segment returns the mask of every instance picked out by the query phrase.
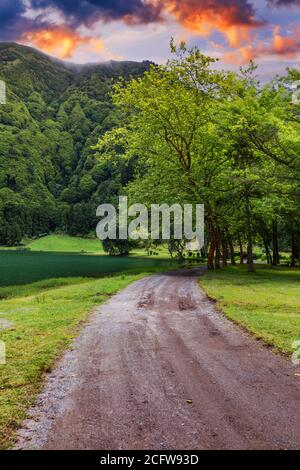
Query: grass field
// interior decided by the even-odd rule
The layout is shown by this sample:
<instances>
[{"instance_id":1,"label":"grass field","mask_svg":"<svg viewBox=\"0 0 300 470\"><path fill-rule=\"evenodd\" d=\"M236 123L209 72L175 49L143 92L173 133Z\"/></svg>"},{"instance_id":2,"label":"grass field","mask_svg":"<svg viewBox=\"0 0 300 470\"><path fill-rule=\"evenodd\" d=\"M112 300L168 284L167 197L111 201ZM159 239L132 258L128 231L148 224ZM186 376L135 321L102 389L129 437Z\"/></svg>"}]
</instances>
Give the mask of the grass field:
<instances>
[{"instance_id":1,"label":"grass field","mask_svg":"<svg viewBox=\"0 0 300 470\"><path fill-rule=\"evenodd\" d=\"M148 270L156 267L161 268L170 266L171 262L167 259L142 258L134 257L120 257L96 256L79 254L34 252L0 251L0 286L5 286L23 284L28 284L36 281L60 277L99 277L106 274L122 272L134 272L143 269Z\"/></svg>"},{"instance_id":2,"label":"grass field","mask_svg":"<svg viewBox=\"0 0 300 470\"><path fill-rule=\"evenodd\" d=\"M0 340L5 342L7 353L7 365L0 365L0 448L7 448L13 441L14 433L26 415L26 410L32 403L43 381L43 374L50 370L55 360L66 348L78 331L80 323L86 318L93 307L100 304L113 294L133 281L150 273L175 267L177 263L172 264L169 259L133 257L114 257L104 256L101 244L98 240L76 238L60 235L52 235L29 243L24 250L0 250Z\"/></svg>"},{"instance_id":3,"label":"grass field","mask_svg":"<svg viewBox=\"0 0 300 470\"><path fill-rule=\"evenodd\" d=\"M274 346L287 353L292 353L292 344L294 340L300 340L300 269L272 268L265 266L259 266L255 275L247 274L247 268L231 267L225 271L209 272L200 282L210 297L217 300L219 306L228 317L244 326L258 338L263 340L266 344Z\"/></svg>"},{"instance_id":4,"label":"grass field","mask_svg":"<svg viewBox=\"0 0 300 470\"><path fill-rule=\"evenodd\" d=\"M177 263L167 258L167 252L153 257L138 257L139 252L127 258L103 256L101 244L97 241L57 235L53 235L29 243L30 251L0 250L0 340L5 342L7 350L7 364L0 366L0 448L7 448L13 442L15 430L26 416L26 410L32 403L42 384L44 373L50 370L55 360L66 349L93 307L102 303L110 296L133 281L150 273L176 267ZM256 274L248 275L246 267L238 267L207 273L200 281L210 297L214 298L227 316L245 327L266 343L288 353L292 353L292 341L300 339L300 269L273 268L258 265Z\"/></svg>"},{"instance_id":5,"label":"grass field","mask_svg":"<svg viewBox=\"0 0 300 470\"><path fill-rule=\"evenodd\" d=\"M147 271L142 271L138 274L132 275L127 273L100 279L53 279L26 286L4 288L0 289L6 294L6 299L0 301L0 339L5 342L7 355L6 365L0 365L0 448L5 449L13 443L15 431L26 416L26 411L33 402L36 394L41 388L44 373L50 370L55 360L68 346L73 338L78 332L78 328L93 308L106 300L113 294L130 283L147 275ZM10 328L1 331L1 321L10 322Z\"/></svg>"},{"instance_id":6,"label":"grass field","mask_svg":"<svg viewBox=\"0 0 300 470\"><path fill-rule=\"evenodd\" d=\"M103 249L102 243L97 238L86 238L70 236L62 234L53 234L34 240L24 240L22 246L10 247L0 246L0 250L4 251L22 251L45 252L49 252L82 253L98 255L107 255ZM171 259L166 245L161 245L151 250L151 251L156 253L149 256L145 248L137 248L129 254L132 257L150 257L154 259L160 258L161 259Z\"/></svg>"},{"instance_id":7,"label":"grass field","mask_svg":"<svg viewBox=\"0 0 300 470\"><path fill-rule=\"evenodd\" d=\"M30 242L25 246L32 251L62 252L74 252L78 253L82 252L89 253L103 253L103 248L101 242L97 239L90 239L77 237L73 237L66 235L50 235Z\"/></svg>"}]
</instances>

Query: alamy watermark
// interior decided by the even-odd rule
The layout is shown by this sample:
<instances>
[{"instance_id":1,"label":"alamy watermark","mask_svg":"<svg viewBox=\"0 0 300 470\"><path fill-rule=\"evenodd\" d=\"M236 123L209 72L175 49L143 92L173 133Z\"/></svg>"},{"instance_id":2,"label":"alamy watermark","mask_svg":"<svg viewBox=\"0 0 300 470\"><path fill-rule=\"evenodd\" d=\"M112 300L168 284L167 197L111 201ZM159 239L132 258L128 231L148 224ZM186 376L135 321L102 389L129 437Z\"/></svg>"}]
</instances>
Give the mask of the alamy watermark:
<instances>
[{"instance_id":1,"label":"alamy watermark","mask_svg":"<svg viewBox=\"0 0 300 470\"><path fill-rule=\"evenodd\" d=\"M0 105L5 104L6 104L6 83L4 81L0 80Z\"/></svg>"},{"instance_id":2,"label":"alamy watermark","mask_svg":"<svg viewBox=\"0 0 300 470\"><path fill-rule=\"evenodd\" d=\"M2 80L0 80L0 105L5 104L6 104L6 83ZM2 365L6 365L6 346L5 342L1 341L0 342L0 366Z\"/></svg>"},{"instance_id":3,"label":"alamy watermark","mask_svg":"<svg viewBox=\"0 0 300 470\"><path fill-rule=\"evenodd\" d=\"M292 355L292 360L293 364L297 366L300 365L300 340L297 340L292 343L292 349L295 350L293 354Z\"/></svg>"},{"instance_id":4,"label":"alamy watermark","mask_svg":"<svg viewBox=\"0 0 300 470\"><path fill-rule=\"evenodd\" d=\"M4 342L2 341L0 341L0 365L5 365L6 363L6 346Z\"/></svg>"},{"instance_id":5,"label":"alamy watermark","mask_svg":"<svg viewBox=\"0 0 300 470\"><path fill-rule=\"evenodd\" d=\"M191 251L199 251L204 245L204 204L198 204L196 205L188 204L181 205L177 204L170 205L166 204L152 204L149 209L143 204L137 203L128 207L128 198L122 195L119 199L118 209L111 204L102 204L97 208L96 215L102 218L98 224L96 230L98 238L103 241L107 239L112 240L160 240L165 241L173 239L176 240L185 240L187 244L187 249Z\"/></svg>"},{"instance_id":6,"label":"alamy watermark","mask_svg":"<svg viewBox=\"0 0 300 470\"><path fill-rule=\"evenodd\" d=\"M300 80L293 82L292 87L293 92L292 97L292 102L295 106L296 105L300 104Z\"/></svg>"}]
</instances>

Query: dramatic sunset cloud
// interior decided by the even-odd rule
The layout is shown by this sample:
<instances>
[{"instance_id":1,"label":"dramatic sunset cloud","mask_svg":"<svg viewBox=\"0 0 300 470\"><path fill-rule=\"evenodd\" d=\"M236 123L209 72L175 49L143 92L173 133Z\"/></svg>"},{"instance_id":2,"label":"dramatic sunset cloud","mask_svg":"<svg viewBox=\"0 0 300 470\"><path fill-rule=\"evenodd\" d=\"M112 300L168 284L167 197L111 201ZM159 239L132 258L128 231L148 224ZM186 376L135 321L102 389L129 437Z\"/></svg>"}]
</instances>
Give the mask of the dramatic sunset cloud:
<instances>
[{"instance_id":1,"label":"dramatic sunset cloud","mask_svg":"<svg viewBox=\"0 0 300 470\"><path fill-rule=\"evenodd\" d=\"M246 0L203 0L166 0L167 8L171 14L174 14L177 19L189 30L204 36L210 36L213 31L219 31L225 35L231 47L236 47L250 38L249 34L252 29L261 27L265 24L265 20L259 20L256 16L253 6Z\"/></svg>"},{"instance_id":2,"label":"dramatic sunset cloud","mask_svg":"<svg viewBox=\"0 0 300 470\"><path fill-rule=\"evenodd\" d=\"M92 0L79 0L75 1L65 0L30 0L30 6L34 9L45 9L50 7L60 12L64 16L65 20L70 26L77 27L82 24L91 25L100 20L107 22L122 19L129 22L136 23L147 23L160 21L163 2L157 2L149 0Z\"/></svg>"},{"instance_id":3,"label":"dramatic sunset cloud","mask_svg":"<svg viewBox=\"0 0 300 470\"><path fill-rule=\"evenodd\" d=\"M298 53L300 50L300 27L293 27L293 36L285 36L281 35L279 26L274 27L273 40L273 49L270 51L274 54L283 56L291 58L297 57Z\"/></svg>"},{"instance_id":4,"label":"dramatic sunset cloud","mask_svg":"<svg viewBox=\"0 0 300 470\"><path fill-rule=\"evenodd\" d=\"M101 52L104 48L103 40L99 39L82 36L76 32L65 28L59 28L33 31L24 33L22 39L26 42L32 43L38 48L48 53L56 56L62 59L67 59L71 58L78 47L84 45L97 52Z\"/></svg>"},{"instance_id":5,"label":"dramatic sunset cloud","mask_svg":"<svg viewBox=\"0 0 300 470\"><path fill-rule=\"evenodd\" d=\"M258 40L255 45L250 45L238 48L232 52L227 52L224 57L227 62L238 64L243 64L255 59L263 57L267 58L268 57L274 56L278 58L283 57L287 59L296 59L299 57L300 45L300 28L295 26L293 29L292 35L282 35L279 26L273 28L273 34L269 44L264 43Z\"/></svg>"},{"instance_id":6,"label":"dramatic sunset cloud","mask_svg":"<svg viewBox=\"0 0 300 470\"><path fill-rule=\"evenodd\" d=\"M50 54L67 60L78 61L98 61L115 57L133 60L149 59L166 60L168 55L168 42L171 36L178 38L185 38L189 44L196 44L205 52L216 55L231 63L244 63L251 59L266 60L272 56L282 62L293 60L300 61L299 21L300 17L300 0L115 0L0 0L0 41L14 41L34 46Z\"/></svg>"}]
</instances>

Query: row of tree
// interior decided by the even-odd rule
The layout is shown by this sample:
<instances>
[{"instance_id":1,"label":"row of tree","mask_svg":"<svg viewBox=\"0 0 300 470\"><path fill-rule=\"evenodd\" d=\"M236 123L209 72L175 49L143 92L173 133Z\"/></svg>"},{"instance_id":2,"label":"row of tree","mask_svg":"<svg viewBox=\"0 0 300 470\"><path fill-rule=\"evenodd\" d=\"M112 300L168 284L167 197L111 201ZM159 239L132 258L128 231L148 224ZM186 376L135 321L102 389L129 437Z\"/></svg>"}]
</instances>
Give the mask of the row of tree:
<instances>
[{"instance_id":1,"label":"row of tree","mask_svg":"<svg viewBox=\"0 0 300 470\"><path fill-rule=\"evenodd\" d=\"M204 203L208 246L208 267L212 269L227 265L228 257L235 264L235 246L239 247L241 262L247 258L249 271L254 271L254 260L253 251L256 244L262 245L268 262L277 265L280 261L280 251L290 252L290 266L300 265L300 215L299 211L300 193L300 106L292 97L292 84L300 78L300 71L288 70L286 76L277 78L264 86L256 79L256 66L252 63L238 73L222 71L215 67L215 59L203 55L197 47L187 50L185 43L176 48L172 40L171 45L174 58L165 65L152 67L143 77L121 82L115 86L113 100L119 111L121 125L107 132L100 140L97 146L99 164L115 168L134 168L134 172L126 190L132 201L148 204L157 203Z\"/></svg>"}]
</instances>

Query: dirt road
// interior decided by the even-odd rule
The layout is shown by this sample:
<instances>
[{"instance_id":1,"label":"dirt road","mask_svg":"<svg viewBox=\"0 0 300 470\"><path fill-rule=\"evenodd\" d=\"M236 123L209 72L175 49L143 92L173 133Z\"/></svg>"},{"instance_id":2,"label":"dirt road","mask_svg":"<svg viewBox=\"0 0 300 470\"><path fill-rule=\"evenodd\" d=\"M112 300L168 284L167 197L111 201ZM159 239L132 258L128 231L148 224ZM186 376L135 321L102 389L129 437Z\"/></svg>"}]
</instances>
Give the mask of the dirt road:
<instances>
[{"instance_id":1,"label":"dirt road","mask_svg":"<svg viewBox=\"0 0 300 470\"><path fill-rule=\"evenodd\" d=\"M21 433L19 448L66 449L282 449L300 448L300 379L295 377L295 368L289 360L274 354L222 316L199 288L197 271L153 276L139 281L112 298L95 312L80 336L48 379L44 391L38 398L37 405L32 412L33 419L27 421Z\"/></svg>"}]
</instances>

